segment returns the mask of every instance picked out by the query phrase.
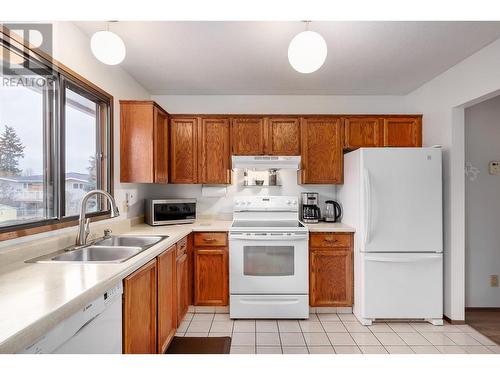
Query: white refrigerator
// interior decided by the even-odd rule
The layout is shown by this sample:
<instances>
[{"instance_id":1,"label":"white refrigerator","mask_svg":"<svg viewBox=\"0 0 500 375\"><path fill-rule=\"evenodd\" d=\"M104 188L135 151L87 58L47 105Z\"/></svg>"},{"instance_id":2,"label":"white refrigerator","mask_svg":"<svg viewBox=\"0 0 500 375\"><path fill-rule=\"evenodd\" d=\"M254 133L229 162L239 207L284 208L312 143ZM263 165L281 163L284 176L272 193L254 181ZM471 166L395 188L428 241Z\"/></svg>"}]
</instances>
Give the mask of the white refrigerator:
<instances>
[{"instance_id":1,"label":"white refrigerator","mask_svg":"<svg viewBox=\"0 0 500 375\"><path fill-rule=\"evenodd\" d=\"M426 320L437 325L442 324L443 295L442 157L440 148L362 148L344 155L344 184L338 188L338 198L343 207L343 222L355 226L354 251L354 313L363 325L370 325L375 319L386 320L398 319L413 320Z\"/></svg>"}]
</instances>

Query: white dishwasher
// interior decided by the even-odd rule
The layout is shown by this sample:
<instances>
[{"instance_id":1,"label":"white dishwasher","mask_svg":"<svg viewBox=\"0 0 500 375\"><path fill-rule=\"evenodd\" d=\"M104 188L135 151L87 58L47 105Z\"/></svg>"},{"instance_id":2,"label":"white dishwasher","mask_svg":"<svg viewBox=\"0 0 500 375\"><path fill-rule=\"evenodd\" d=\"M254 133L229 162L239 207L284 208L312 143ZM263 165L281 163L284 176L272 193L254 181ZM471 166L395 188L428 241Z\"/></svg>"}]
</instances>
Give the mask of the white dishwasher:
<instances>
[{"instance_id":1,"label":"white dishwasher","mask_svg":"<svg viewBox=\"0 0 500 375\"><path fill-rule=\"evenodd\" d=\"M107 291L101 296L85 306L75 314L64 320L34 343L19 352L25 354L42 354L46 353L67 354L105 354L122 353L122 297L123 289L121 283Z\"/></svg>"}]
</instances>

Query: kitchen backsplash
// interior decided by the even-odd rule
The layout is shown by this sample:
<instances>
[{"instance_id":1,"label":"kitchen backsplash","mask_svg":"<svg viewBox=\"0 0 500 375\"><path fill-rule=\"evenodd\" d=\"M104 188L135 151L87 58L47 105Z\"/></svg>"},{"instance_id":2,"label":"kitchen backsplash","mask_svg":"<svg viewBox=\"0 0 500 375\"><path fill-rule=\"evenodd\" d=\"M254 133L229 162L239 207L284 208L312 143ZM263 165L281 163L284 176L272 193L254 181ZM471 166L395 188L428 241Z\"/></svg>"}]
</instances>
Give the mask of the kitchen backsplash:
<instances>
[{"instance_id":1,"label":"kitchen backsplash","mask_svg":"<svg viewBox=\"0 0 500 375\"><path fill-rule=\"evenodd\" d=\"M232 185L227 185L226 194L222 197L206 197L202 195L202 185L176 185L172 184L164 185L150 185L147 187L146 196L152 198L197 198L197 214L199 218L207 217L211 217L219 219L232 219L233 200L235 196L256 195L287 195L299 197L300 193L305 192L318 192L320 197L321 207L323 209L325 201L329 199L335 199L336 193L336 189L335 185L308 185L302 186L297 184L297 172L292 170L280 170L278 175L282 186L261 187L255 186L249 187L243 186L243 170L237 170L233 171Z\"/></svg>"}]
</instances>

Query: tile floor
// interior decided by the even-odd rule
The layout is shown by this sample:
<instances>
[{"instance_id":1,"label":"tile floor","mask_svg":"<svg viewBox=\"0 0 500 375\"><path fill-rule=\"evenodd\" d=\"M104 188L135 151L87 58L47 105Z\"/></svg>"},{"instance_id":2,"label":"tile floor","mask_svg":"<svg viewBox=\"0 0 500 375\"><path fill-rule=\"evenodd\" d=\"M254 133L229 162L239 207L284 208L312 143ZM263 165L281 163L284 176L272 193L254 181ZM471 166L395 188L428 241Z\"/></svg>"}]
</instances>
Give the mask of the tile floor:
<instances>
[{"instance_id":1,"label":"tile floor","mask_svg":"<svg viewBox=\"0 0 500 375\"><path fill-rule=\"evenodd\" d=\"M177 330L177 336L195 336L199 337L232 336L231 354L362 354L485 354L500 353L500 346L467 325L455 325L433 326L427 323L377 323L369 327L362 326L356 319L354 315L349 313L313 313L308 320L231 320L228 313L208 309L204 310L197 308L197 312L189 312Z\"/></svg>"}]
</instances>

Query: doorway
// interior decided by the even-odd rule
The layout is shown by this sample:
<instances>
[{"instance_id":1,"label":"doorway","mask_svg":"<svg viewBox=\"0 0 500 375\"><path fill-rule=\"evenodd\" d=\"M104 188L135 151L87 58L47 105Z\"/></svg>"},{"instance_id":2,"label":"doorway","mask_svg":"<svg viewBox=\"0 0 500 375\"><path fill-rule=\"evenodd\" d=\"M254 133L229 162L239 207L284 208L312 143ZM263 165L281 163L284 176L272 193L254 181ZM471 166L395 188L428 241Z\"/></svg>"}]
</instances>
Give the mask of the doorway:
<instances>
[{"instance_id":1,"label":"doorway","mask_svg":"<svg viewBox=\"0 0 500 375\"><path fill-rule=\"evenodd\" d=\"M500 274L500 95L469 107L465 109L465 209L466 281L465 290L466 322L500 345L500 289L498 283L498 278Z\"/></svg>"}]
</instances>

